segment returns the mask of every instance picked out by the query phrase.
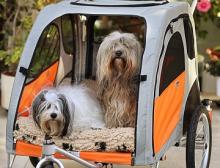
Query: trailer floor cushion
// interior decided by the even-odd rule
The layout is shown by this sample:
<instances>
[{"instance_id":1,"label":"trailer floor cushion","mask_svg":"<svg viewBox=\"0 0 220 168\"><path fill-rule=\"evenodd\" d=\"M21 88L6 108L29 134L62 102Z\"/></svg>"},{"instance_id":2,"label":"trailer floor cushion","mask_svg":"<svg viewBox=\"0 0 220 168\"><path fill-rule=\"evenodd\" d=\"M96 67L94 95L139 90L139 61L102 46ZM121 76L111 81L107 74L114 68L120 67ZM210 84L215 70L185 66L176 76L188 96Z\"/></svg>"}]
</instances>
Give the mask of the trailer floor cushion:
<instances>
[{"instance_id":1,"label":"trailer floor cushion","mask_svg":"<svg viewBox=\"0 0 220 168\"><path fill-rule=\"evenodd\" d=\"M98 151L121 152L134 152L134 128L127 127L129 128L122 128L106 129L108 128L100 129L91 129L83 131L73 132L70 136L58 137L52 137L56 145L66 150L75 151ZM42 146L44 137L44 133L35 125L31 117L19 117L17 120L14 135L15 140L20 140L25 141L29 143Z\"/></svg>"}]
</instances>

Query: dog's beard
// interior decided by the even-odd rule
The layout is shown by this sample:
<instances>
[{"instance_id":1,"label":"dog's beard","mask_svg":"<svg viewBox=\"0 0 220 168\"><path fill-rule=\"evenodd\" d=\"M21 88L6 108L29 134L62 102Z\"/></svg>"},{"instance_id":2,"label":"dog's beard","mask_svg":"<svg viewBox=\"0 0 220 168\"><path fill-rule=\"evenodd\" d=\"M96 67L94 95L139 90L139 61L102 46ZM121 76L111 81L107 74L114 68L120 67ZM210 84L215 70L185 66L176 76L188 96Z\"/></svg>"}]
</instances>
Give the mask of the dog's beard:
<instances>
[{"instance_id":1,"label":"dog's beard","mask_svg":"<svg viewBox=\"0 0 220 168\"><path fill-rule=\"evenodd\" d=\"M57 136L61 134L62 130L62 122L58 120L54 120L50 119L52 120L42 121L41 124L41 129L47 134L53 136Z\"/></svg>"},{"instance_id":2,"label":"dog's beard","mask_svg":"<svg viewBox=\"0 0 220 168\"><path fill-rule=\"evenodd\" d=\"M111 67L114 71L116 73L121 73L125 70L126 64L126 60L123 58L119 58L115 57L117 58L113 58L111 63Z\"/></svg>"}]
</instances>

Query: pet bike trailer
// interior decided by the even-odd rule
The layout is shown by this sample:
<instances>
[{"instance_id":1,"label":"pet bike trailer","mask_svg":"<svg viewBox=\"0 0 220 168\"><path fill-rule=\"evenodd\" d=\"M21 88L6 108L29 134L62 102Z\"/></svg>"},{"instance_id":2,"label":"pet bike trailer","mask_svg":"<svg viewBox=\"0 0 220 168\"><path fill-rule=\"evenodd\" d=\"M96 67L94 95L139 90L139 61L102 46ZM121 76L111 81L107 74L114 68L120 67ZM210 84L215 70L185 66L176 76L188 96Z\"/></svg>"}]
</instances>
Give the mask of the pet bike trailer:
<instances>
[{"instance_id":1,"label":"pet bike trailer","mask_svg":"<svg viewBox=\"0 0 220 168\"><path fill-rule=\"evenodd\" d=\"M89 167L101 167L103 163L131 165L150 165L157 168L160 160L171 146L186 146L186 168L208 168L210 163L212 137L210 120L211 110L209 101L200 102L200 97L196 58L196 44L194 24L192 15L196 5L196 0L191 5L187 2L149 1L108 1L94 0L90 1L82 0L67 0L56 4L49 5L41 11L28 37L17 71L10 103L7 126L7 152L9 156L8 166L10 167L10 156L22 155L30 157L32 162L36 165L42 155L46 155L48 142L54 141L56 145L52 148L56 152L53 159L59 164L59 159L69 157ZM79 83L85 79L96 80L97 65L96 61L97 51L104 37L114 31L128 32L135 35L142 45L143 51L140 63L140 69L135 81L137 85L136 114L135 127L128 127L98 130L90 130L78 134L74 133L69 137L53 137L53 139L44 139L44 135L33 123L30 117L30 106L35 96L43 89L50 86L57 86L64 83ZM86 161L92 161L94 165L90 163ZM49 154L52 158L53 152Z\"/></svg>"}]
</instances>

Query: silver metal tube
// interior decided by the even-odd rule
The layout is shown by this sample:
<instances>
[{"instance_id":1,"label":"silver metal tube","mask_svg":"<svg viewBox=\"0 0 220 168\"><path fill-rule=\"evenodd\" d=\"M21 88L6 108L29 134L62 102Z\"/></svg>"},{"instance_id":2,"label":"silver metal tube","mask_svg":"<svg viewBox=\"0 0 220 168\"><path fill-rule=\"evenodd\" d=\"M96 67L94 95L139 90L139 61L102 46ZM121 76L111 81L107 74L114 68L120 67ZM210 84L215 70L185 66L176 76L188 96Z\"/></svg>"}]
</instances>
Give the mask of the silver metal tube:
<instances>
[{"instance_id":1,"label":"silver metal tube","mask_svg":"<svg viewBox=\"0 0 220 168\"><path fill-rule=\"evenodd\" d=\"M8 168L12 168L13 166L13 164L15 160L16 155L12 155L12 161L11 158L11 154L8 154L7 165Z\"/></svg>"},{"instance_id":2,"label":"silver metal tube","mask_svg":"<svg viewBox=\"0 0 220 168\"><path fill-rule=\"evenodd\" d=\"M52 161L58 165L59 167L60 168L64 168L64 167L60 160L57 159L53 157L52 160Z\"/></svg>"},{"instance_id":3,"label":"silver metal tube","mask_svg":"<svg viewBox=\"0 0 220 168\"><path fill-rule=\"evenodd\" d=\"M47 161L46 158L44 158L40 160L37 165L36 168L41 168L41 167L43 164L44 163Z\"/></svg>"},{"instance_id":4,"label":"silver metal tube","mask_svg":"<svg viewBox=\"0 0 220 168\"><path fill-rule=\"evenodd\" d=\"M60 153L73 160L87 167L92 168L97 168L97 166L90 163L84 160L79 158L80 157L75 156L64 150L57 147L56 146L56 151Z\"/></svg>"},{"instance_id":5,"label":"silver metal tube","mask_svg":"<svg viewBox=\"0 0 220 168\"><path fill-rule=\"evenodd\" d=\"M198 1L199 0L193 0L192 4L191 5L191 12L192 16L195 10L196 6L196 5Z\"/></svg>"},{"instance_id":6,"label":"silver metal tube","mask_svg":"<svg viewBox=\"0 0 220 168\"><path fill-rule=\"evenodd\" d=\"M8 154L7 164L7 168L11 168L10 165L10 154Z\"/></svg>"},{"instance_id":7,"label":"silver metal tube","mask_svg":"<svg viewBox=\"0 0 220 168\"><path fill-rule=\"evenodd\" d=\"M159 162L154 163L156 164L151 165L151 168L159 168Z\"/></svg>"}]
</instances>

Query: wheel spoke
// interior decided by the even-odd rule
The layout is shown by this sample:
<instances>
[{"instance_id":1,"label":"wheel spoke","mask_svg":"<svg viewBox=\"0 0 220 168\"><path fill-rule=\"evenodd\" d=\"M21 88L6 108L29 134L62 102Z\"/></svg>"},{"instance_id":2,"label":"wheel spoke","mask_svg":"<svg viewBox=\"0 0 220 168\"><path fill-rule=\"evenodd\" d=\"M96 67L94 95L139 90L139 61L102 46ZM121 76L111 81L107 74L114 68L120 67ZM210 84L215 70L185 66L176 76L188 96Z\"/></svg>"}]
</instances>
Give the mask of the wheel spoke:
<instances>
[{"instance_id":1,"label":"wheel spoke","mask_svg":"<svg viewBox=\"0 0 220 168\"><path fill-rule=\"evenodd\" d=\"M206 168L207 158L208 160L207 155L207 151L206 149L203 153L202 160L200 167L201 168Z\"/></svg>"}]
</instances>

